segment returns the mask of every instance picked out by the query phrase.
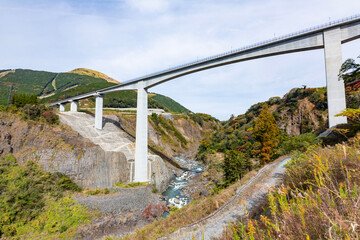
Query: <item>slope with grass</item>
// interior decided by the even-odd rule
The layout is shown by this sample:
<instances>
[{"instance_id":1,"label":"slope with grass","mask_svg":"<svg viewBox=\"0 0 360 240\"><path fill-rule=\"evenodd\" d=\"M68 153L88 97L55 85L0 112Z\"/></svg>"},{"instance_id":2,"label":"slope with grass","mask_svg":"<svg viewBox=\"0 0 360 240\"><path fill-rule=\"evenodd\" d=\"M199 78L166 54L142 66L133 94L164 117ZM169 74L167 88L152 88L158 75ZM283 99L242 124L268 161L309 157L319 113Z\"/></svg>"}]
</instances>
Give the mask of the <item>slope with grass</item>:
<instances>
[{"instance_id":1,"label":"slope with grass","mask_svg":"<svg viewBox=\"0 0 360 240\"><path fill-rule=\"evenodd\" d=\"M119 82L102 73L92 70L83 68L79 68L69 72L59 73L23 69L9 70L0 70L0 105L7 105L8 103L10 94L35 94L39 97L41 103L47 103L85 93L99 89L120 84ZM123 91L106 94L104 100L104 107L132 108L136 107L137 94L136 91ZM182 113L189 112L189 110L170 98L162 95L153 94L149 94L149 108L159 108L169 112ZM87 101L87 107L94 106L95 100L92 98Z\"/></svg>"},{"instance_id":2,"label":"slope with grass","mask_svg":"<svg viewBox=\"0 0 360 240\"><path fill-rule=\"evenodd\" d=\"M359 157L360 145L360 134L346 143L324 148L320 147L312 148L305 153L294 158L288 165L286 172L284 185L269 192L268 199L268 206L260 215L246 219L229 228L223 239L359 239L360 231L358 224L360 220L360 195L359 191L360 179L360 161Z\"/></svg>"},{"instance_id":3,"label":"slope with grass","mask_svg":"<svg viewBox=\"0 0 360 240\"><path fill-rule=\"evenodd\" d=\"M77 231L79 225L87 224L96 215L74 201L70 196L72 192L82 190L68 178L61 174L45 173L34 161L29 161L22 165L11 155L0 157L0 238L23 239L27 238L30 239L69 239L73 238Z\"/></svg>"}]
</instances>

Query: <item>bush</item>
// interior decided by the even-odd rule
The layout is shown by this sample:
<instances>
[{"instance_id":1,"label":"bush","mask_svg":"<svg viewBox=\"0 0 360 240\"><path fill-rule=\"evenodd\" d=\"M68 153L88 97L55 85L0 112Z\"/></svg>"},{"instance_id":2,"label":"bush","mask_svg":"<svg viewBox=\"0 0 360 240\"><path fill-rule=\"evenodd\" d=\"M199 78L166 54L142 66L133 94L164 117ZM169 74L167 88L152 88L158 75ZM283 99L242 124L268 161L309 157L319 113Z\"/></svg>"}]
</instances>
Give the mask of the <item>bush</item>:
<instances>
[{"instance_id":1,"label":"bush","mask_svg":"<svg viewBox=\"0 0 360 240\"><path fill-rule=\"evenodd\" d=\"M37 121L47 109L44 105L38 105L40 104L34 105L26 104L23 108L24 119L27 119Z\"/></svg>"},{"instance_id":2,"label":"bush","mask_svg":"<svg viewBox=\"0 0 360 240\"><path fill-rule=\"evenodd\" d=\"M11 104L15 105L17 108L22 107L23 107L28 104L30 105L34 105L39 103L38 98L35 94L31 95L23 94L14 94L11 99Z\"/></svg>"},{"instance_id":3,"label":"bush","mask_svg":"<svg viewBox=\"0 0 360 240\"><path fill-rule=\"evenodd\" d=\"M59 124L59 117L54 110L48 110L44 112L43 111L42 116L48 123L53 124Z\"/></svg>"},{"instance_id":4,"label":"bush","mask_svg":"<svg viewBox=\"0 0 360 240\"><path fill-rule=\"evenodd\" d=\"M283 141L280 145L277 151L278 155L285 155L290 153L294 151L298 151L303 152L307 150L310 146L317 144L319 140L314 134L310 133L305 133L307 134L303 134L296 136L292 136Z\"/></svg>"},{"instance_id":5,"label":"bush","mask_svg":"<svg viewBox=\"0 0 360 240\"><path fill-rule=\"evenodd\" d=\"M148 220L152 221L158 217L160 217L167 212L169 212L169 208L164 204L158 204L154 205L150 205L147 207L145 209L141 215L144 218Z\"/></svg>"},{"instance_id":6,"label":"bush","mask_svg":"<svg viewBox=\"0 0 360 240\"><path fill-rule=\"evenodd\" d=\"M79 192L82 191L82 188L80 187L71 180L70 178L63 174L59 172L56 172L57 176L60 178L58 182L58 184L62 190L67 190Z\"/></svg>"},{"instance_id":7,"label":"bush","mask_svg":"<svg viewBox=\"0 0 360 240\"><path fill-rule=\"evenodd\" d=\"M19 227L28 224L39 216L44 210L44 208L48 199L52 199L55 201L63 197L64 188L66 189L73 190L74 184L65 176L59 177L59 175L45 172L35 163L31 161L26 162L25 166L20 166L12 155L8 155L0 158L0 238L3 236L8 237L18 235ZM71 188L64 186L72 186Z\"/></svg>"}]
</instances>

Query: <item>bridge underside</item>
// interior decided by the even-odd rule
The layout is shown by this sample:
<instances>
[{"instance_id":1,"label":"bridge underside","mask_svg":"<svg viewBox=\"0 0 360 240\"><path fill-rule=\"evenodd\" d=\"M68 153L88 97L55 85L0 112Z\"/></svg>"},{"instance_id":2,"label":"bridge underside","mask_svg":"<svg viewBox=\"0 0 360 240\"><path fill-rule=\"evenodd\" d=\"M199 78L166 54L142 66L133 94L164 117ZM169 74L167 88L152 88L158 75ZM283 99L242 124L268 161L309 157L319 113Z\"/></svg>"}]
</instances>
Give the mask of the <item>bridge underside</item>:
<instances>
[{"instance_id":1,"label":"bridge underside","mask_svg":"<svg viewBox=\"0 0 360 240\"><path fill-rule=\"evenodd\" d=\"M53 105L60 104L60 111L64 111L64 103L71 102L71 111L77 111L77 101L89 97L96 96L95 127L102 130L102 122L103 94L117 91L132 90L137 90L138 94L137 109L136 134L135 169L134 181L141 182L148 181L147 172L148 161L147 152L148 139L147 114L147 89L170 80L199 71L244 61L278 55L324 48L325 65L327 88L329 127L333 127L338 124L347 123L346 117L336 117L334 116L346 108L345 93L344 84L343 80L338 78L339 71L342 63L342 55L341 44L360 38L360 16L345 21L328 24L324 27L311 29L304 32L277 39L248 47L244 49L237 50L197 61L193 63L184 65L168 70L130 81L121 85L99 90L98 91L67 99L51 104Z\"/></svg>"}]
</instances>

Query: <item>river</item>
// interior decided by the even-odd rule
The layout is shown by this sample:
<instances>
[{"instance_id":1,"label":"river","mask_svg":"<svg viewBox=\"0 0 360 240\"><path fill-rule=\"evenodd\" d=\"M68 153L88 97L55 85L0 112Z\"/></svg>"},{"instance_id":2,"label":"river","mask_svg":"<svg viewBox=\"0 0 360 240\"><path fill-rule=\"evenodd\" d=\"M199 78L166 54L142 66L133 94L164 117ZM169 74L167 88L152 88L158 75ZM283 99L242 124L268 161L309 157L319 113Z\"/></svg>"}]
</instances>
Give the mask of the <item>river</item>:
<instances>
[{"instance_id":1,"label":"river","mask_svg":"<svg viewBox=\"0 0 360 240\"><path fill-rule=\"evenodd\" d=\"M203 166L199 163L193 160L189 160L179 156L174 158L183 166L187 166L185 167L190 170L183 172L184 173L180 176L171 181L168 187L162 194L162 195L166 197L168 206L173 206L179 208L181 208L189 203L190 196L186 196L183 191L183 188L187 186L189 179L193 177L194 175L201 174L204 170L203 171Z\"/></svg>"}]
</instances>

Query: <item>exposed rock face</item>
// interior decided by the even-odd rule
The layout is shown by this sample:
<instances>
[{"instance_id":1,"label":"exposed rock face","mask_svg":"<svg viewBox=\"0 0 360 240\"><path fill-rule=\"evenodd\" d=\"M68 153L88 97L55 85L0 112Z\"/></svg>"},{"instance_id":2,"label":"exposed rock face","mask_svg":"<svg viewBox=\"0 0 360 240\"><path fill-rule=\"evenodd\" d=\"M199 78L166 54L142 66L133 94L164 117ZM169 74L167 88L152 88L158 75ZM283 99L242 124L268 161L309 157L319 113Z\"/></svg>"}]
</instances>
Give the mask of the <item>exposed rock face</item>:
<instances>
[{"instance_id":1,"label":"exposed rock face","mask_svg":"<svg viewBox=\"0 0 360 240\"><path fill-rule=\"evenodd\" d=\"M36 158L41 165L43 165L45 170L53 172L57 171L65 174L80 186L91 188L101 188L110 187L120 181L125 182L129 182L129 173L130 171L129 164L124 153L120 152L106 152L97 146L96 146L85 149L78 157L72 152L59 151L52 149L38 150L27 158L32 159Z\"/></svg>"},{"instance_id":2,"label":"exposed rock face","mask_svg":"<svg viewBox=\"0 0 360 240\"><path fill-rule=\"evenodd\" d=\"M279 128L284 130L290 135L298 135L305 132L309 132L313 129L316 129L324 125L327 121L328 116L327 115L327 111L321 111L316 109L314 104L310 102L307 98L299 100L298 107L294 113L292 113L287 109L281 110L280 115L281 121L278 121L277 124Z\"/></svg>"},{"instance_id":3,"label":"exposed rock face","mask_svg":"<svg viewBox=\"0 0 360 240\"><path fill-rule=\"evenodd\" d=\"M18 115L6 113L0 113L0 155L11 153L20 161L34 160L44 166L45 170L55 172L57 171L66 174L80 186L91 188L98 188L111 187L117 182L130 182L131 172L131 165L134 159L134 143L127 139L126 135L110 123L105 124L103 131L96 132L93 126L93 118L87 114L81 113L70 114L61 116L62 121L72 121L77 122L78 132L73 131L67 126L62 124L57 127L51 127L47 125L22 121ZM158 190L162 191L167 187L168 183L173 176L173 169L166 164L161 158L155 155L150 155L151 164L151 169L149 173L149 177ZM74 119L75 114L79 119Z\"/></svg>"}]
</instances>

